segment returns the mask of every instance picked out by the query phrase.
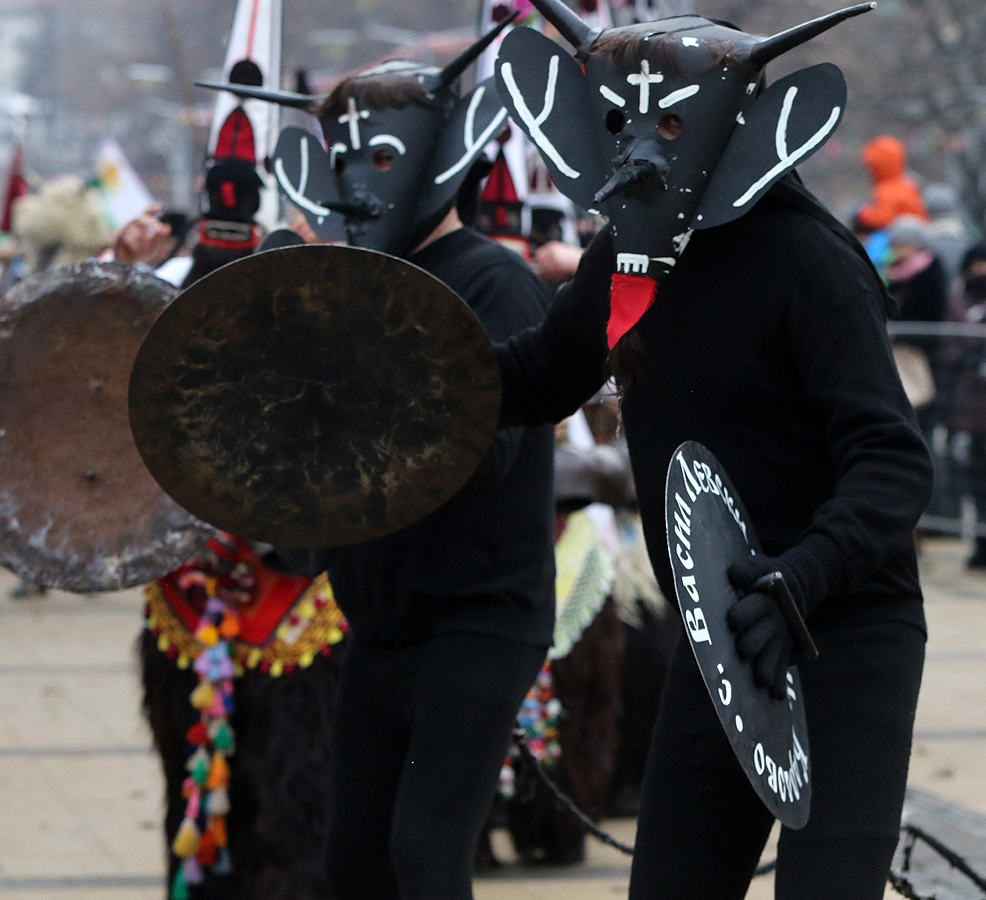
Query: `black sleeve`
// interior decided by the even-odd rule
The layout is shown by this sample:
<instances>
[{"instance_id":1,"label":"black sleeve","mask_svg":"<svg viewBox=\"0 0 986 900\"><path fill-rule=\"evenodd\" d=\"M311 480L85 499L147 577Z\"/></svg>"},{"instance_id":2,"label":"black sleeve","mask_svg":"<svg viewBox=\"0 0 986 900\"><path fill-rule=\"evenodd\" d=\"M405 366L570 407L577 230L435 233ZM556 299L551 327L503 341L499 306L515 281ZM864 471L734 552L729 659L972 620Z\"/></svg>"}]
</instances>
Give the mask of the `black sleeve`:
<instances>
[{"instance_id":1,"label":"black sleeve","mask_svg":"<svg viewBox=\"0 0 986 900\"><path fill-rule=\"evenodd\" d=\"M913 545L913 529L930 500L933 478L931 460L893 362L878 287L859 263L849 257L837 267L828 263L817 273L808 297L789 306L789 336L810 401L820 409L826 423L826 442L835 465L836 485L831 499L821 504L798 546L822 566L829 591L855 587L895 555Z\"/></svg>"},{"instance_id":2,"label":"black sleeve","mask_svg":"<svg viewBox=\"0 0 986 900\"><path fill-rule=\"evenodd\" d=\"M550 301L550 291L529 266L511 251L503 250L494 262L480 266L472 272L468 282L467 301L493 341L506 341L529 327L535 327L543 321ZM525 432L522 427L510 427L497 430L483 465L497 481L505 477L512 467L520 450Z\"/></svg>"},{"instance_id":3,"label":"black sleeve","mask_svg":"<svg viewBox=\"0 0 986 900\"><path fill-rule=\"evenodd\" d=\"M523 260L512 251L502 249L502 255L472 273L464 296L473 311L482 323L492 341L502 342L530 327L541 323L548 309L551 294L546 286Z\"/></svg>"},{"instance_id":4,"label":"black sleeve","mask_svg":"<svg viewBox=\"0 0 986 900\"><path fill-rule=\"evenodd\" d=\"M503 379L502 425L533 425L557 422L574 412L600 388L605 380L605 364L608 353L606 338L613 251L609 230L605 229L592 242L583 257L574 278L562 286L550 306L544 322L496 346Z\"/></svg>"}]
</instances>

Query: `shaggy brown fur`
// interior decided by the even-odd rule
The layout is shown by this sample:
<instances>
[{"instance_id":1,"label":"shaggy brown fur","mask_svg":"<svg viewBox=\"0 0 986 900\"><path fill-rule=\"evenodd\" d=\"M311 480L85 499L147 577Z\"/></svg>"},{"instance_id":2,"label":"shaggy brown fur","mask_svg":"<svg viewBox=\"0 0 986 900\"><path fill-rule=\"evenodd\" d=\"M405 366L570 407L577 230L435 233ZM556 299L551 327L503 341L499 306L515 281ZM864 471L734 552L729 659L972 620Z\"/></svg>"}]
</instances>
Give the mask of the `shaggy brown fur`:
<instances>
[{"instance_id":1,"label":"shaggy brown fur","mask_svg":"<svg viewBox=\"0 0 986 900\"><path fill-rule=\"evenodd\" d=\"M660 706L663 689L674 648L684 629L676 608L666 605L656 611L638 599L637 604L640 614L639 623L635 625L624 623L625 637L625 658L622 682L622 711L618 727L618 743L607 803L607 815L611 817L633 817L637 815L645 765Z\"/></svg>"},{"instance_id":2,"label":"shaggy brown fur","mask_svg":"<svg viewBox=\"0 0 986 900\"><path fill-rule=\"evenodd\" d=\"M275 678L251 669L236 681L231 722L237 744L231 760L230 811L227 822L233 871L231 876L206 875L203 883L192 889L193 900L332 900L325 874L324 854L330 798L329 767L334 701L346 641L334 646L330 657L317 656L310 667ZM170 849L187 804L180 792L190 749L184 735L198 717L188 699L198 680L193 670L181 670L157 648L153 633L144 631L138 646L143 684L143 708L164 770L166 803L164 833L170 885L178 864Z\"/></svg>"},{"instance_id":3,"label":"shaggy brown fur","mask_svg":"<svg viewBox=\"0 0 986 900\"><path fill-rule=\"evenodd\" d=\"M552 777L584 813L597 820L605 813L618 743L617 726L620 718L625 635L623 624L612 600L608 600L566 657L551 663L554 692L564 711L558 722L558 740L562 753ZM576 862L584 857L584 828L572 814L557 807L544 786L536 785L532 793L526 781L534 776L520 768L516 798L508 806L508 827L516 850L525 860L552 863Z\"/></svg>"},{"instance_id":4,"label":"shaggy brown fur","mask_svg":"<svg viewBox=\"0 0 986 900\"><path fill-rule=\"evenodd\" d=\"M639 600L639 623L631 625L622 620L612 599L608 601L565 659L553 662L554 694L565 710L559 722L560 762L550 776L591 818L636 816L644 768L671 654L682 629L674 608L664 607L662 616ZM488 871L499 865L490 842L490 828L506 825L517 852L525 861L555 864L576 863L584 858L585 829L573 815L559 808L547 790L525 767L518 767L515 798L507 802L499 798L477 848L476 871Z\"/></svg>"}]
</instances>

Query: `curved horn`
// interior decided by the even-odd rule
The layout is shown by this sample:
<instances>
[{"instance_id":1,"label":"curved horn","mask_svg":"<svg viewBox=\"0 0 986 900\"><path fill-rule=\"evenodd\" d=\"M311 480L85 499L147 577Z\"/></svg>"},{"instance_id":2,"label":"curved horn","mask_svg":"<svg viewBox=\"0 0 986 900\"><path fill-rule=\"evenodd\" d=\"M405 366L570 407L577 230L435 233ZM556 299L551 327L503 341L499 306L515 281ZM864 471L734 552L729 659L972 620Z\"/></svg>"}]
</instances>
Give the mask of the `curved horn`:
<instances>
[{"instance_id":1,"label":"curved horn","mask_svg":"<svg viewBox=\"0 0 986 900\"><path fill-rule=\"evenodd\" d=\"M876 2L868 2L844 9L805 23L766 39L754 46L750 51L749 60L756 68L761 69L769 62L780 55L809 40L847 19L870 11L877 6Z\"/></svg>"},{"instance_id":2,"label":"curved horn","mask_svg":"<svg viewBox=\"0 0 986 900\"><path fill-rule=\"evenodd\" d=\"M508 16L442 70L437 87L432 92L437 93L452 84L465 70L493 41L502 31L518 17L520 10L516 10Z\"/></svg>"},{"instance_id":3,"label":"curved horn","mask_svg":"<svg viewBox=\"0 0 986 900\"><path fill-rule=\"evenodd\" d=\"M576 13L561 0L532 0L533 4L544 17L558 30L562 37L579 50L587 49L599 36L601 30L593 29L580 19Z\"/></svg>"},{"instance_id":4,"label":"curved horn","mask_svg":"<svg viewBox=\"0 0 986 900\"><path fill-rule=\"evenodd\" d=\"M195 81L196 86L218 91L227 91L241 98L248 99L257 99L287 107L309 110L317 106L324 99L319 96L276 90L271 90L232 83L220 83L205 81Z\"/></svg>"}]
</instances>

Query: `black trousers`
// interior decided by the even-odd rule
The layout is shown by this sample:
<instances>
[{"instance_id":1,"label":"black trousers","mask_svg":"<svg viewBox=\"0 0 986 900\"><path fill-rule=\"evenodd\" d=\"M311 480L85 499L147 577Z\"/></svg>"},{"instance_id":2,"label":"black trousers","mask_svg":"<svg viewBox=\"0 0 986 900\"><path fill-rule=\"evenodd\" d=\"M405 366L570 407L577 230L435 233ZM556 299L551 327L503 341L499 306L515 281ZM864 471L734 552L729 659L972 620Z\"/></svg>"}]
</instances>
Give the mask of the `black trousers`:
<instances>
[{"instance_id":1,"label":"black trousers","mask_svg":"<svg viewBox=\"0 0 986 900\"><path fill-rule=\"evenodd\" d=\"M816 662L799 667L807 718L813 782L811 816L803 830L781 829L775 892L776 900L880 900L898 838L916 705L924 659L924 635L915 627L897 622L812 629L820 653ZM630 900L743 900L774 820L756 796L734 756L708 696L687 640L682 638L676 650L646 771L630 886Z\"/></svg>"},{"instance_id":2,"label":"black trousers","mask_svg":"<svg viewBox=\"0 0 986 900\"><path fill-rule=\"evenodd\" d=\"M406 646L354 640L344 661L335 724L333 756L333 799L329 831L328 870L330 881L340 900L471 900L473 851L492 803L516 715L546 656L547 648L484 635L446 634Z\"/></svg>"}]
</instances>

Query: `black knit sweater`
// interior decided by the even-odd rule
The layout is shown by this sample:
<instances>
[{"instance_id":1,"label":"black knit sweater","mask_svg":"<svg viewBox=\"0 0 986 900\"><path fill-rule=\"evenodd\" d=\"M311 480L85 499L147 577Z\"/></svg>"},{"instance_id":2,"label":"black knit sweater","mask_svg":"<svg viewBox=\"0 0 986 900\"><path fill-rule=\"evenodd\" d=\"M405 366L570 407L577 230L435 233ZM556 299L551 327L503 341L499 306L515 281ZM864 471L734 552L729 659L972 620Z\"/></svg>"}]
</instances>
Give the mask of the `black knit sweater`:
<instances>
[{"instance_id":1,"label":"black knit sweater","mask_svg":"<svg viewBox=\"0 0 986 900\"><path fill-rule=\"evenodd\" d=\"M831 590L813 617L849 616L856 620L900 620L924 627L912 530L930 498L933 470L893 363L885 328L886 297L876 275L848 234L801 195L778 189L737 221L696 234L637 327L646 358L646 372L624 395L623 416L648 547L663 591L674 597L664 526L664 489L667 469L674 450L687 439L702 442L717 456L735 484L768 555L776 555L797 545L803 573L815 573ZM605 230L590 246L574 279L560 290L543 325L497 347L505 381L505 422L555 421L577 408L603 383L609 281L613 266L613 246Z\"/></svg>"},{"instance_id":2,"label":"black knit sweater","mask_svg":"<svg viewBox=\"0 0 986 900\"><path fill-rule=\"evenodd\" d=\"M290 570L314 575L326 568L338 602L357 638L401 642L420 640L439 633L462 632L486 634L538 645L551 645L554 619L554 569L553 428L546 426L501 429L477 472L451 500L420 521L393 534L354 546L314 552L278 549L279 563ZM408 259L446 283L470 306L493 339L501 341L543 320L549 293L518 255L470 230L462 228L431 243Z\"/></svg>"}]
</instances>

